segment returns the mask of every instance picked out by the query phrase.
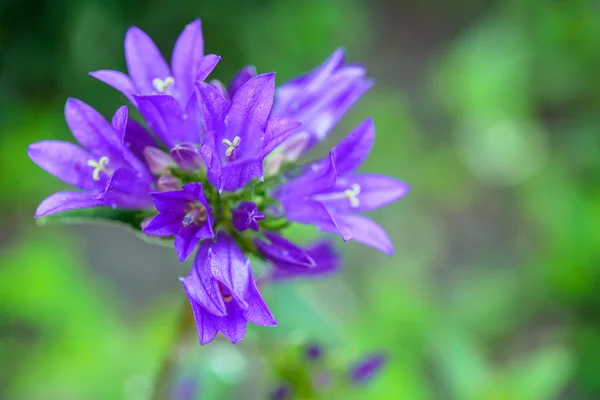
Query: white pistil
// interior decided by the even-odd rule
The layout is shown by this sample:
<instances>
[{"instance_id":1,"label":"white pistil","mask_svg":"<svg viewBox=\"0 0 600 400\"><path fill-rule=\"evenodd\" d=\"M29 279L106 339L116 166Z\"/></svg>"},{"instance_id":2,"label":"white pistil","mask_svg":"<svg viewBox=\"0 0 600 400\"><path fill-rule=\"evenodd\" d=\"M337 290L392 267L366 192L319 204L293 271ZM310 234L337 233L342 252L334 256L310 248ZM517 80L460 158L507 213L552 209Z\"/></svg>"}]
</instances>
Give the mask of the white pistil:
<instances>
[{"instance_id":1,"label":"white pistil","mask_svg":"<svg viewBox=\"0 0 600 400\"><path fill-rule=\"evenodd\" d=\"M170 76L168 76L163 80L159 78L155 78L152 80L152 84L155 89L158 93L166 93L166 92L175 82L174 78Z\"/></svg>"},{"instance_id":2,"label":"white pistil","mask_svg":"<svg viewBox=\"0 0 600 400\"><path fill-rule=\"evenodd\" d=\"M95 182L100 180L100 173L103 172L107 174L109 173L109 171L107 167L107 164L109 164L110 160L107 156L102 156L98 161L92 160L88 160L88 166L93 167L94 169L92 173L92 178Z\"/></svg>"},{"instance_id":3,"label":"white pistil","mask_svg":"<svg viewBox=\"0 0 600 400\"><path fill-rule=\"evenodd\" d=\"M360 193L361 189L358 184L352 184L349 189L344 190L339 192L328 193L324 194L318 194L313 196L313 199L320 201L339 200L348 199L351 207L356 208L360 206L360 201L358 197Z\"/></svg>"},{"instance_id":4,"label":"white pistil","mask_svg":"<svg viewBox=\"0 0 600 400\"><path fill-rule=\"evenodd\" d=\"M233 153L236 147L238 147L240 143L241 139L239 136L235 136L233 140L234 141L227 140L229 139L224 139L222 140L222 144L226 146L227 148L225 152L226 157L230 157Z\"/></svg>"}]
</instances>

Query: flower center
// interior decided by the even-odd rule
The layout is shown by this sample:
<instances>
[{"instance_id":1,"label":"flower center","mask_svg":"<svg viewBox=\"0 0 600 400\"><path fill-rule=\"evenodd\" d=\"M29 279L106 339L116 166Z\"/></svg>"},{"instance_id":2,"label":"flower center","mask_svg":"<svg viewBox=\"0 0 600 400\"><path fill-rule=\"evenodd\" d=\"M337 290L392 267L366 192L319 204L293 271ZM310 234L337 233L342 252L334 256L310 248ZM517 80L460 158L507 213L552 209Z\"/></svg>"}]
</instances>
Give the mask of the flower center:
<instances>
[{"instance_id":1,"label":"flower center","mask_svg":"<svg viewBox=\"0 0 600 400\"><path fill-rule=\"evenodd\" d=\"M319 194L312 196L314 200L320 201L337 200L341 200L348 199L351 207L356 208L360 206L360 201L358 197L360 193L361 189L358 184L352 184L349 189L338 192Z\"/></svg>"},{"instance_id":2,"label":"flower center","mask_svg":"<svg viewBox=\"0 0 600 400\"><path fill-rule=\"evenodd\" d=\"M107 168L107 164L109 164L110 160L107 156L102 156L98 161L94 160L88 160L88 166L93 167L94 169L92 173L92 178L95 182L100 180L100 173L103 172L108 175L111 171Z\"/></svg>"},{"instance_id":3,"label":"flower center","mask_svg":"<svg viewBox=\"0 0 600 400\"><path fill-rule=\"evenodd\" d=\"M155 89L158 93L166 93L166 92L175 82L174 78L170 76L168 76L163 80L159 78L155 78L152 80L152 84Z\"/></svg>"},{"instance_id":4,"label":"flower center","mask_svg":"<svg viewBox=\"0 0 600 400\"><path fill-rule=\"evenodd\" d=\"M235 136L233 140L234 141L227 140L229 139L224 139L222 140L222 144L226 146L225 154L227 157L231 157L234 151L239 145L241 141L241 139L239 136Z\"/></svg>"},{"instance_id":5,"label":"flower center","mask_svg":"<svg viewBox=\"0 0 600 400\"><path fill-rule=\"evenodd\" d=\"M207 220L207 211L205 206L200 203L189 203L186 209L186 213L182 220L182 226L186 227L192 224L197 225Z\"/></svg>"}]
</instances>

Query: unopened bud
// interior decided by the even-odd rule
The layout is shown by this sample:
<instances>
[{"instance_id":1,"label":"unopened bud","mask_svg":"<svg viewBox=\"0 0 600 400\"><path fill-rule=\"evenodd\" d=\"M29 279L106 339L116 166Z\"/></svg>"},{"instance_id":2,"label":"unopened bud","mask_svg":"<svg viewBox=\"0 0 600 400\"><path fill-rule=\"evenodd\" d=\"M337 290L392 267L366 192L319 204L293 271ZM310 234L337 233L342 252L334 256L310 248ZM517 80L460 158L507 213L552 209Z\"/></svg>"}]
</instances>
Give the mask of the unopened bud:
<instances>
[{"instance_id":1,"label":"unopened bud","mask_svg":"<svg viewBox=\"0 0 600 400\"><path fill-rule=\"evenodd\" d=\"M157 183L158 187L161 192L173 191L181 189L181 183L178 179L171 175L166 174L159 177Z\"/></svg>"},{"instance_id":2,"label":"unopened bud","mask_svg":"<svg viewBox=\"0 0 600 400\"><path fill-rule=\"evenodd\" d=\"M171 149L170 154L173 160L181 169L189 171L193 171L203 167L203 160L202 156L198 153L195 145L188 143L181 143L176 145Z\"/></svg>"},{"instance_id":3,"label":"unopened bud","mask_svg":"<svg viewBox=\"0 0 600 400\"><path fill-rule=\"evenodd\" d=\"M153 174L158 175L162 174L174 165L172 159L168 154L161 150L155 147L148 146L144 148L143 152L146 163Z\"/></svg>"}]
</instances>

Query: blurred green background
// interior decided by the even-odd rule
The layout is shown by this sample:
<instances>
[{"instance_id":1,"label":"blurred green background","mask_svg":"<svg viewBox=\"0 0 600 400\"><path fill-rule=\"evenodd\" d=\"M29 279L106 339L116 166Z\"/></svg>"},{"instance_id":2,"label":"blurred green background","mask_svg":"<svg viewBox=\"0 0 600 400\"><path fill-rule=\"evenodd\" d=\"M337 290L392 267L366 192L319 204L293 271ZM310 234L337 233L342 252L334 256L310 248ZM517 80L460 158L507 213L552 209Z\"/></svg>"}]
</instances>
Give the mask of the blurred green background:
<instances>
[{"instance_id":1,"label":"blurred green background","mask_svg":"<svg viewBox=\"0 0 600 400\"><path fill-rule=\"evenodd\" d=\"M176 278L187 273L188 265L179 265L171 249L150 246L122 228L104 225L36 227L32 214L40 200L65 185L37 168L25 155L28 143L48 138L72 140L62 115L66 97L81 98L108 116L125 101L118 92L86 75L90 71L109 68L124 70L123 40L127 27L136 24L152 36L167 58L183 26L198 17L202 18L206 52L224 57L212 76L227 82L242 64L254 63L260 72L277 71L278 84L317 65L338 46L345 46L350 61L365 63L376 84L343 120L328 143L316 152L322 154L363 118L374 116L378 140L363 169L399 177L412 185L412 192L399 202L371 214L390 233L397 251L393 258L354 243L338 243L346 264L343 273L320 281L303 281L266 289L265 296L281 325L275 329L253 328L239 347L220 341L201 348L194 337L176 355L176 375L195 382L197 399L262 399L279 380L273 349L306 340L320 341L340 366L376 349L389 352L389 364L371 384L338 398L412 400L428 399L492 400L600 399L600 39L600 4L591 0L411 1L385 0L248 0L242 1L2 0L0 12L0 399L146 399L167 350L185 297ZM300 240L310 240L315 232L302 228L290 233Z\"/></svg>"}]
</instances>

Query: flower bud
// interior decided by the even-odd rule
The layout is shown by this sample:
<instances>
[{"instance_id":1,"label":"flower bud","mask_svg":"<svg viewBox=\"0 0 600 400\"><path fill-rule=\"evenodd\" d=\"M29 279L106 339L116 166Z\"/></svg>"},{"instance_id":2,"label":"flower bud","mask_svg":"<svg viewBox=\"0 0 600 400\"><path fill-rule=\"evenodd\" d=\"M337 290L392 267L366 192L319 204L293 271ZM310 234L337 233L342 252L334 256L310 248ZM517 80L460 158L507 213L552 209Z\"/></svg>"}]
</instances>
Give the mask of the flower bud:
<instances>
[{"instance_id":1,"label":"flower bud","mask_svg":"<svg viewBox=\"0 0 600 400\"><path fill-rule=\"evenodd\" d=\"M174 162L182 169L188 171L193 171L203 167L204 164L202 156L197 152L196 146L190 143L181 143L176 145L171 149L170 154Z\"/></svg>"},{"instance_id":2,"label":"flower bud","mask_svg":"<svg viewBox=\"0 0 600 400\"><path fill-rule=\"evenodd\" d=\"M159 149L155 147L148 146L144 148L143 153L146 163L153 174L158 175L162 174L174 165L172 160L170 156L166 153Z\"/></svg>"},{"instance_id":3,"label":"flower bud","mask_svg":"<svg viewBox=\"0 0 600 400\"><path fill-rule=\"evenodd\" d=\"M165 192L179 190L181 189L181 184L180 180L168 174L164 174L166 175L161 175L157 182L158 187L160 192Z\"/></svg>"}]
</instances>

